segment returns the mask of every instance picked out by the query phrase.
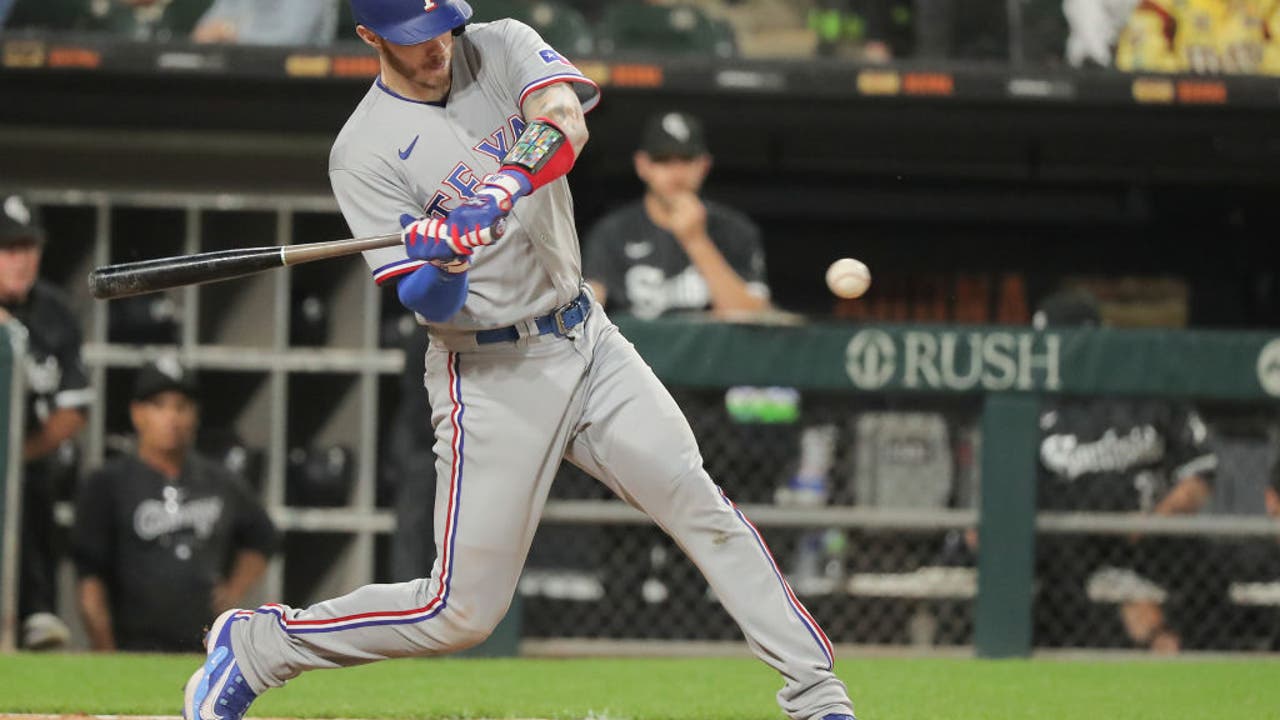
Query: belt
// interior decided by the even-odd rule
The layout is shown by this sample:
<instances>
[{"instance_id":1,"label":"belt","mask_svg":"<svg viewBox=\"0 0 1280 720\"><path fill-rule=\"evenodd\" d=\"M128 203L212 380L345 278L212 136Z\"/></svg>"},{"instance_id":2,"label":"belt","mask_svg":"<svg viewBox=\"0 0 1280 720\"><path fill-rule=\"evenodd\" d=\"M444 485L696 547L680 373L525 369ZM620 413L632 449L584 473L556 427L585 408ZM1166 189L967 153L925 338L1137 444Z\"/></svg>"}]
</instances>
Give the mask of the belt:
<instances>
[{"instance_id":1,"label":"belt","mask_svg":"<svg viewBox=\"0 0 1280 720\"><path fill-rule=\"evenodd\" d=\"M565 336L570 330L584 322L589 314L592 301L584 290L576 299L552 312L534 319L538 335L553 333L558 336ZM476 344L490 344L502 342L515 342L521 337L518 327L514 325L475 332Z\"/></svg>"}]
</instances>

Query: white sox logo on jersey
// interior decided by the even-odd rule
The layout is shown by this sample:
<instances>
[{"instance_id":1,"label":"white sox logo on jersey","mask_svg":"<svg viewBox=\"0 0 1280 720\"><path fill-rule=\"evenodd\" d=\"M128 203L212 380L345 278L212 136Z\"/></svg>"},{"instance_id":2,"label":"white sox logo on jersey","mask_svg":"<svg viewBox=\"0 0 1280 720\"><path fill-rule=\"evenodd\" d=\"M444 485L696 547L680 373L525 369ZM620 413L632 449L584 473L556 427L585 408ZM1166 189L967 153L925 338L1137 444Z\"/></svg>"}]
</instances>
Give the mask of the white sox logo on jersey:
<instances>
[{"instance_id":1,"label":"white sox logo on jersey","mask_svg":"<svg viewBox=\"0 0 1280 720\"><path fill-rule=\"evenodd\" d=\"M424 216L432 216L442 219L446 219L456 203L473 196L476 187L482 179L475 169L464 162L459 162L441 182L441 189L436 190L431 199L424 207ZM526 123L519 115L512 115L505 126L500 127L477 144L474 149L501 164L514 142L524 131Z\"/></svg>"}]
</instances>

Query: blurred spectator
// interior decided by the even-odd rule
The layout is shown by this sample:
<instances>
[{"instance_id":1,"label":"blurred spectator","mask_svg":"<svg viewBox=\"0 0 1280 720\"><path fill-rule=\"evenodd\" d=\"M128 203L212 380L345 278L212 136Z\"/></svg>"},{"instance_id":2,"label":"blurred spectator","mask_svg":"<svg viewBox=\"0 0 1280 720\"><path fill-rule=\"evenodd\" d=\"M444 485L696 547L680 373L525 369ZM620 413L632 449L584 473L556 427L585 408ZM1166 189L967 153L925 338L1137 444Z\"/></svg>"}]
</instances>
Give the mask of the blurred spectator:
<instances>
[{"instance_id":1,"label":"blurred spectator","mask_svg":"<svg viewBox=\"0 0 1280 720\"><path fill-rule=\"evenodd\" d=\"M16 0L8 26L18 28L105 32L140 41L168 41L187 37L200 16L208 7L211 0Z\"/></svg>"},{"instance_id":2,"label":"blurred spectator","mask_svg":"<svg viewBox=\"0 0 1280 720\"><path fill-rule=\"evenodd\" d=\"M335 38L339 13L338 0L214 0L213 4L200 19L191 37L197 42L264 45L318 45L331 43Z\"/></svg>"},{"instance_id":3,"label":"blurred spectator","mask_svg":"<svg viewBox=\"0 0 1280 720\"><path fill-rule=\"evenodd\" d=\"M1066 48L1066 61L1074 67L1092 66L1106 68L1112 67L1114 49L1121 32L1129 22L1131 15L1142 0L1063 0L1063 11L1068 23L1069 33Z\"/></svg>"},{"instance_id":4,"label":"blurred spectator","mask_svg":"<svg viewBox=\"0 0 1280 720\"><path fill-rule=\"evenodd\" d=\"M15 0L0 0L0 28L4 27L13 6Z\"/></svg>"},{"instance_id":5,"label":"blurred spectator","mask_svg":"<svg viewBox=\"0 0 1280 720\"><path fill-rule=\"evenodd\" d=\"M164 358L138 371L129 412L137 435L136 453L114 458L88 478L78 499L73 541L74 556L80 576L79 603L93 650L193 652L202 648L202 629L220 612L239 603L266 571L268 559L277 544L276 531L263 508L241 479L193 449L198 419L198 390L194 377L173 358Z\"/></svg>"},{"instance_id":6,"label":"blurred spectator","mask_svg":"<svg viewBox=\"0 0 1280 720\"><path fill-rule=\"evenodd\" d=\"M20 561L19 616L23 623L23 645L31 650L62 646L69 638L69 631L56 614L57 530L54 519L54 505L57 494L52 477L59 449L79 432L86 422L85 410L94 399L80 355L81 336L78 322L59 289L37 278L45 236L24 199L18 196L0 197L0 320L8 324L10 331L27 335L26 379L27 391L26 434L22 451L24 463Z\"/></svg>"},{"instance_id":7,"label":"blurred spectator","mask_svg":"<svg viewBox=\"0 0 1280 720\"><path fill-rule=\"evenodd\" d=\"M708 55L720 57L730 57L737 54L736 40L731 26L710 17L697 6L686 2L673 2L626 0L606 5L598 26L597 46L604 53L637 53L671 55Z\"/></svg>"},{"instance_id":8,"label":"blurred spectator","mask_svg":"<svg viewBox=\"0 0 1280 720\"><path fill-rule=\"evenodd\" d=\"M911 29L912 14L910 2L885 2L881 0L817 0L810 11L809 26L817 33L818 41L816 51L819 56L841 56L874 63L881 63L912 54Z\"/></svg>"},{"instance_id":9,"label":"blurred spectator","mask_svg":"<svg viewBox=\"0 0 1280 720\"><path fill-rule=\"evenodd\" d=\"M1280 21L1280 6L1266 0L1142 0L1133 11L1119 39L1116 54L1116 68L1131 72L1189 72L1203 74L1280 74L1276 29Z\"/></svg>"},{"instance_id":10,"label":"blurred spectator","mask_svg":"<svg viewBox=\"0 0 1280 720\"><path fill-rule=\"evenodd\" d=\"M1194 410L1174 402L1111 397L1061 398L1045 402L1040 421L1038 508L1044 512L1138 512L1162 515L1198 513L1209 501L1218 461L1208 443L1208 429ZM1198 605L1196 579L1185 570L1203 554L1203 541L1179 536L1124 538L1113 536L1042 535L1038 545L1037 574L1041 581L1036 606L1036 626L1041 644L1062 645L1099 639L1071 636L1081 628L1115 628L1117 618L1129 642L1160 652L1177 652L1182 646L1182 632L1196 621L1190 610ZM1102 319L1095 299L1080 291L1068 291L1048 297L1033 316L1037 328L1099 326ZM1097 599L1103 586L1149 587L1153 584L1164 591L1165 602L1158 601L1159 593L1129 594L1117 591L1107 599L1119 603L1119 618Z\"/></svg>"},{"instance_id":11,"label":"blurred spectator","mask_svg":"<svg viewBox=\"0 0 1280 720\"><path fill-rule=\"evenodd\" d=\"M1003 0L912 0L915 57L933 60L955 58L978 60L1007 60L1009 55L1009 20L1007 12L1008 4Z\"/></svg>"},{"instance_id":12,"label":"blurred spectator","mask_svg":"<svg viewBox=\"0 0 1280 720\"><path fill-rule=\"evenodd\" d=\"M818 34L810 27L807 15L810 3L806 1L782 0L690 0L690 4L695 5L710 17L724 24L732 33L740 53L747 57L809 57L814 55Z\"/></svg>"},{"instance_id":13,"label":"blurred spectator","mask_svg":"<svg viewBox=\"0 0 1280 720\"><path fill-rule=\"evenodd\" d=\"M562 0L485 0L473 4L475 11L471 23L489 22L504 18L513 18L530 26L549 44L572 58L590 54L595 50L595 33L582 12Z\"/></svg>"},{"instance_id":14,"label":"blurred spectator","mask_svg":"<svg viewBox=\"0 0 1280 720\"><path fill-rule=\"evenodd\" d=\"M710 311L719 315L767 310L769 303L760 230L749 218L733 209L701 198L699 193L712 165L700 120L683 112L664 112L650 117L634 159L636 172L645 185L645 196L609 213L593 226L584 245L584 275L607 310L651 318L673 311Z\"/></svg>"}]
</instances>

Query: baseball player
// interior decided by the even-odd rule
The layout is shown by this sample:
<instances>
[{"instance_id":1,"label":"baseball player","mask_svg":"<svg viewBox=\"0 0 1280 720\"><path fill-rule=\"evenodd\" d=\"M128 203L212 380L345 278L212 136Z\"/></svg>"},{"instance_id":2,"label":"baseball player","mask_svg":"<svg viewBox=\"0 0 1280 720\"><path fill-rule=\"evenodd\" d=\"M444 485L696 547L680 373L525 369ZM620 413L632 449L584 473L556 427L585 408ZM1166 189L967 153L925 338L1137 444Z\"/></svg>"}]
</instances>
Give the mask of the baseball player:
<instances>
[{"instance_id":1,"label":"baseball player","mask_svg":"<svg viewBox=\"0 0 1280 720\"><path fill-rule=\"evenodd\" d=\"M740 624L753 651L786 679L777 699L787 715L798 720L854 720L846 688L833 672L832 645L787 584L759 533L707 475L690 427L670 395L594 301L582 280L571 198L565 177L588 138L584 115L598 102L598 88L526 25L509 20L467 26L472 8L457 0L351 0L358 35L379 53L381 74L343 128L331 152L330 177L343 214L355 235L379 234L403 227L403 246L365 253L377 283L397 282L398 297L427 327L431 340L425 363L437 462L436 559L430 577L399 584L370 585L302 610L277 604L221 614L207 635L208 660L187 682L184 710L187 720L238 720L258 695L310 669L349 666L388 658L444 654L483 641L506 613L555 473L566 457L658 522L701 568L723 605ZM506 223L505 235L495 241L481 230Z\"/></svg>"}]
</instances>

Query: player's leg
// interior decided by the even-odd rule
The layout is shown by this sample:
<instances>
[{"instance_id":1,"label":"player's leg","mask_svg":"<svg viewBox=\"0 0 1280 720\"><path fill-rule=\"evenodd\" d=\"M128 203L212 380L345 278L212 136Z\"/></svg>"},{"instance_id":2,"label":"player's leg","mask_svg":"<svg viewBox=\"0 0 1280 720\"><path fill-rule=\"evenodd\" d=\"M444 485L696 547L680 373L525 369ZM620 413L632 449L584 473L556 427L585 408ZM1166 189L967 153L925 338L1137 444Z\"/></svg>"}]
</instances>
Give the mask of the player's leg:
<instances>
[{"instance_id":1,"label":"player's leg","mask_svg":"<svg viewBox=\"0 0 1280 720\"><path fill-rule=\"evenodd\" d=\"M702 572L724 606L741 627L753 652L787 679L778 696L779 703L788 716L807 720L837 713L853 713L845 685L832 672L833 657L829 640L789 587L759 532L706 474L697 444L683 413L635 350L601 314L587 323L595 348L581 428L570 448L569 458L612 488L623 499L649 515L670 534Z\"/></svg>"},{"instance_id":2,"label":"player's leg","mask_svg":"<svg viewBox=\"0 0 1280 720\"><path fill-rule=\"evenodd\" d=\"M232 628L233 646L248 682L256 690L277 686L307 669L354 665L386 658L438 654L463 649L483 641L506 613L553 477L557 471L580 400L577 393L586 364L568 342L561 347L523 357L513 347L493 352L451 353L433 346L427 357L428 385L436 434L437 471L436 526L437 559L430 577L406 583L364 586L347 595L302 609L273 605L245 612Z\"/></svg>"}]
</instances>

